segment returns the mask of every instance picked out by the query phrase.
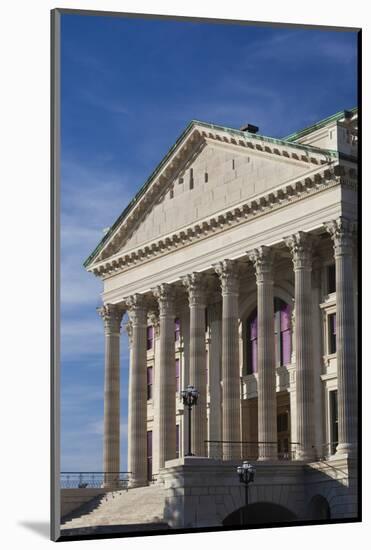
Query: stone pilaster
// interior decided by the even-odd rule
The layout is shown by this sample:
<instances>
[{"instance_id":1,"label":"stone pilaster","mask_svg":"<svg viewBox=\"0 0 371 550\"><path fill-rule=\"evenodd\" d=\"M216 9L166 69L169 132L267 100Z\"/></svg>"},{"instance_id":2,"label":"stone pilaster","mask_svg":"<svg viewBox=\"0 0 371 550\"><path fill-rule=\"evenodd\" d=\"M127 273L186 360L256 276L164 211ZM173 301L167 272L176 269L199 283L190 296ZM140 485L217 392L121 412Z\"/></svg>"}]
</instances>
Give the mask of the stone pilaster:
<instances>
[{"instance_id":1,"label":"stone pilaster","mask_svg":"<svg viewBox=\"0 0 371 550\"><path fill-rule=\"evenodd\" d=\"M206 394L206 374L205 313L206 304L205 287L205 276L199 273L193 273L183 278L183 284L187 288L188 294L190 313L190 335L189 376L190 384L194 385L199 393L197 404L193 409L192 414L192 431L191 435L192 445L192 452L197 456L206 456L205 447L205 441L207 437Z\"/></svg>"},{"instance_id":2,"label":"stone pilaster","mask_svg":"<svg viewBox=\"0 0 371 550\"><path fill-rule=\"evenodd\" d=\"M273 258L272 250L268 247L263 246L248 253L249 258L255 266L257 286L257 322L258 344L257 354L258 370L258 429L259 451L259 460L273 460L277 458L277 413L276 390L275 350L274 337L274 305L272 268Z\"/></svg>"},{"instance_id":3,"label":"stone pilaster","mask_svg":"<svg viewBox=\"0 0 371 550\"><path fill-rule=\"evenodd\" d=\"M125 300L131 326L131 343L130 362L129 385L128 420L128 471L131 472L130 481L130 486L135 487L147 485L147 411L146 382L147 370L146 344L147 312L143 295L135 294Z\"/></svg>"},{"instance_id":4,"label":"stone pilaster","mask_svg":"<svg viewBox=\"0 0 371 550\"><path fill-rule=\"evenodd\" d=\"M104 487L109 488L113 488L118 486L119 473L120 469L120 329L123 312L117 305L108 304L99 309L99 313L104 321L105 341L105 370L104 393L104 446L103 455Z\"/></svg>"},{"instance_id":5,"label":"stone pilaster","mask_svg":"<svg viewBox=\"0 0 371 550\"><path fill-rule=\"evenodd\" d=\"M310 234L299 232L284 239L291 252L293 261L295 280L295 344L297 419L297 432L298 446L296 454L296 459L308 461L313 459L315 454L314 417L314 385L313 342L313 324L312 279L312 240Z\"/></svg>"},{"instance_id":6,"label":"stone pilaster","mask_svg":"<svg viewBox=\"0 0 371 550\"><path fill-rule=\"evenodd\" d=\"M354 324L354 307L352 242L353 224L347 218L341 217L325 224L326 229L330 234L334 244L334 248L336 268L336 343L338 386L338 404L339 440L336 455L340 456L345 455L350 456L356 452L357 440L357 391L356 358Z\"/></svg>"},{"instance_id":7,"label":"stone pilaster","mask_svg":"<svg viewBox=\"0 0 371 550\"><path fill-rule=\"evenodd\" d=\"M237 263L227 259L214 266L216 272L219 276L221 282L222 298L222 355L223 413L222 417L223 429L223 441L230 442L234 442L241 441L241 394L239 360L238 306L239 286L239 271ZM223 458L227 460L234 459L239 459L241 455L239 446L226 443L223 450Z\"/></svg>"},{"instance_id":8,"label":"stone pilaster","mask_svg":"<svg viewBox=\"0 0 371 550\"><path fill-rule=\"evenodd\" d=\"M158 395L158 438L159 444L158 453L159 467L163 468L166 460L170 460L176 458L176 405L175 394L176 390L175 371L174 325L175 315L175 294L174 289L171 285L164 283L153 289L153 294L157 298L159 306L160 330L160 338L159 365L156 365L156 374L155 378L156 390L156 395Z\"/></svg>"}]
</instances>

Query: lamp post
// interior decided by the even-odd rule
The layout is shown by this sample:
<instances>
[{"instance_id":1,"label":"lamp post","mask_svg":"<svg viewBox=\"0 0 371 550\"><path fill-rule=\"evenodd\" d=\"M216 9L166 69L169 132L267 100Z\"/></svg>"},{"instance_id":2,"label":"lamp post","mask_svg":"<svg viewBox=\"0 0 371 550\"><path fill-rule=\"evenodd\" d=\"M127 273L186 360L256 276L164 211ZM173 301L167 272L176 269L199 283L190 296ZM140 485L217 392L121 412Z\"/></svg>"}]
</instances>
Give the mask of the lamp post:
<instances>
[{"instance_id":1,"label":"lamp post","mask_svg":"<svg viewBox=\"0 0 371 550\"><path fill-rule=\"evenodd\" d=\"M255 469L253 465L246 461L244 461L243 464L237 467L237 473L239 477L240 482L245 484L245 524L247 524L247 519L248 497L248 487L250 483L254 481L255 473Z\"/></svg>"},{"instance_id":2,"label":"lamp post","mask_svg":"<svg viewBox=\"0 0 371 550\"><path fill-rule=\"evenodd\" d=\"M181 396L184 406L188 406L188 417L189 421L188 432L188 453L184 456L194 456L191 450L191 412L193 405L196 405L199 394L198 390L192 385L188 385L186 389L181 391Z\"/></svg>"}]
</instances>

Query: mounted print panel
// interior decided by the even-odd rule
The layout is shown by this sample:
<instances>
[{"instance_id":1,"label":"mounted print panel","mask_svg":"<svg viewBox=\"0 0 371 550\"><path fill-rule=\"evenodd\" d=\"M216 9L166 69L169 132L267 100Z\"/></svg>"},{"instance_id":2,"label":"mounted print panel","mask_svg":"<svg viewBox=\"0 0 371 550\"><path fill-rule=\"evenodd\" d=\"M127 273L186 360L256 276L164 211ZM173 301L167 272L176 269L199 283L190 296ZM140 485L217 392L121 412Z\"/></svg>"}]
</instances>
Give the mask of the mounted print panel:
<instances>
[{"instance_id":1,"label":"mounted print panel","mask_svg":"<svg viewBox=\"0 0 371 550\"><path fill-rule=\"evenodd\" d=\"M60 320L60 352L53 363L60 380L60 433L54 432L53 512L54 540L180 533L360 521L358 438L357 298L359 161L358 148L360 121L356 76L361 30L109 13L55 10L52 15L54 38L55 125L61 141L55 140L57 175L54 182L60 226Z\"/></svg>"}]
</instances>

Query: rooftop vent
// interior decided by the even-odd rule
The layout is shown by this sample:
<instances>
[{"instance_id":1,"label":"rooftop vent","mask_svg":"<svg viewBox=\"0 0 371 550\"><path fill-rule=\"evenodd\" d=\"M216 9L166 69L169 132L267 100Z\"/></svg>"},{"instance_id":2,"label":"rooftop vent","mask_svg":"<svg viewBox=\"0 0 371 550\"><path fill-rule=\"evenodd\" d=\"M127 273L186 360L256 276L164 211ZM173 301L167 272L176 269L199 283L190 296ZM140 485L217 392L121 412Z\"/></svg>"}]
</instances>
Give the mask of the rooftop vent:
<instances>
[{"instance_id":1,"label":"rooftop vent","mask_svg":"<svg viewBox=\"0 0 371 550\"><path fill-rule=\"evenodd\" d=\"M257 133L259 129L260 128L256 126L251 124L246 124L240 128L241 131L245 131L253 134Z\"/></svg>"}]
</instances>

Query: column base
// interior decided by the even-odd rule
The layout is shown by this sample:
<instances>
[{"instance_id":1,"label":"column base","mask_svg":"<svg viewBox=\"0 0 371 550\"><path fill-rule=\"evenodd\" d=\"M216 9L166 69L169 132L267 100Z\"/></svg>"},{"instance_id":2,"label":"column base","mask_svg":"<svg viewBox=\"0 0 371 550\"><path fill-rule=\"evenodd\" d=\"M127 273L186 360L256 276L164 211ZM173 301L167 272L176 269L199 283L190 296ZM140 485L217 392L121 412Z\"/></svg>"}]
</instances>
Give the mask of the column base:
<instances>
[{"instance_id":1,"label":"column base","mask_svg":"<svg viewBox=\"0 0 371 550\"><path fill-rule=\"evenodd\" d=\"M147 479L132 479L134 480L130 480L128 486L130 489L147 486L149 484Z\"/></svg>"},{"instance_id":2,"label":"column base","mask_svg":"<svg viewBox=\"0 0 371 550\"><path fill-rule=\"evenodd\" d=\"M330 458L336 459L351 458L352 458L356 457L357 453L357 445L348 443L338 444L335 454Z\"/></svg>"}]
</instances>

